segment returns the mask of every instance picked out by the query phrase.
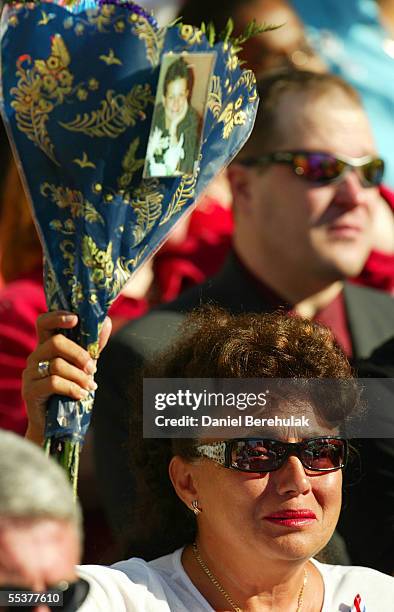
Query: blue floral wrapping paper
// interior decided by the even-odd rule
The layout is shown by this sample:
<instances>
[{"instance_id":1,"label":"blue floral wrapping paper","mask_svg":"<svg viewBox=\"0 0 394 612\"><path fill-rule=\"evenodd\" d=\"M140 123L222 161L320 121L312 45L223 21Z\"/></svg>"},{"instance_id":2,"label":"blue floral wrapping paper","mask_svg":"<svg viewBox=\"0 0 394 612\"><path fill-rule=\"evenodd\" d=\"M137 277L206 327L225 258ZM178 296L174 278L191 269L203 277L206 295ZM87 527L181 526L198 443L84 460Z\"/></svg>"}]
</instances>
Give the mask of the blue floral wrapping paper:
<instances>
[{"instance_id":1,"label":"blue floral wrapping paper","mask_svg":"<svg viewBox=\"0 0 394 612\"><path fill-rule=\"evenodd\" d=\"M153 20L146 14L110 4L75 13L54 3L6 6L1 23L1 109L29 198L45 254L45 290L49 310L63 308L79 314L78 342L97 358L99 332L109 307L133 272L159 248L174 225L191 207L213 177L230 162L246 141L252 129L258 102L253 72L241 70L231 44L221 42L212 47L200 30L180 23L158 31ZM208 106L203 129L200 168L193 176L142 180L142 175L162 55L169 52L183 53L215 52L216 59L209 87ZM82 442L89 421L93 395L87 400L76 402L63 398L50 413L47 436L74 438Z\"/></svg>"}]
</instances>

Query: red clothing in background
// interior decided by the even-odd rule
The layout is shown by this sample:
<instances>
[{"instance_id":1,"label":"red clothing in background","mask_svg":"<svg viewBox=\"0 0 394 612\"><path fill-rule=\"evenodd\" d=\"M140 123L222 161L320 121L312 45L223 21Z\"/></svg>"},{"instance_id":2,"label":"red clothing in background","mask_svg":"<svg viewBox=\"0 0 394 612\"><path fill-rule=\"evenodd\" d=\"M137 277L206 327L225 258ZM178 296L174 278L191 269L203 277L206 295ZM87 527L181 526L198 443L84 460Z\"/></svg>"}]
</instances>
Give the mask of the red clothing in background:
<instances>
[{"instance_id":1,"label":"red clothing in background","mask_svg":"<svg viewBox=\"0 0 394 612\"><path fill-rule=\"evenodd\" d=\"M24 436L27 424L26 410L21 395L21 379L28 355L34 350L37 342L36 328L35 326L38 315L47 311L45 297L42 282L42 269L38 269L29 275L8 284L0 290L0 428L11 430ZM117 322L118 317L124 321L138 317L145 313L148 307L146 301L119 296L109 311L110 316Z\"/></svg>"},{"instance_id":2,"label":"red clothing in background","mask_svg":"<svg viewBox=\"0 0 394 612\"><path fill-rule=\"evenodd\" d=\"M394 254L383 253L377 250L373 250L370 255L362 272L354 281L358 284L375 288L394 295ZM380 193L383 198L390 206L394 215L394 192L385 187L380 187Z\"/></svg>"},{"instance_id":3,"label":"red clothing in background","mask_svg":"<svg viewBox=\"0 0 394 612\"><path fill-rule=\"evenodd\" d=\"M12 282L0 289L0 427L24 435L26 427L26 413L24 404L21 397L21 378L22 372L26 365L26 359L36 346L37 338L35 325L37 316L46 310L45 298L42 286L42 270L37 270L27 278Z\"/></svg>"},{"instance_id":4,"label":"red clothing in background","mask_svg":"<svg viewBox=\"0 0 394 612\"><path fill-rule=\"evenodd\" d=\"M161 302L171 301L185 290L194 285L201 283L207 278L216 274L222 266L230 248L233 230L232 210L223 208L220 203L211 198L206 198L204 207L193 211L185 240L179 244L165 243L154 260L154 274Z\"/></svg>"}]
</instances>

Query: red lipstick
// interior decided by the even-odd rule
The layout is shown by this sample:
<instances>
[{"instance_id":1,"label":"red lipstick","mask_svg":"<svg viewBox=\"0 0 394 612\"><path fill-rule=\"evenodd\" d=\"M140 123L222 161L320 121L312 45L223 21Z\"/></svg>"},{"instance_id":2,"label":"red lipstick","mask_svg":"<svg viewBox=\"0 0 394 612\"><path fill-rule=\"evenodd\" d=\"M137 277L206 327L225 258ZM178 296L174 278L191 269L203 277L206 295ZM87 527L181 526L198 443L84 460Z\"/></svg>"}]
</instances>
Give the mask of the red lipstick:
<instances>
[{"instance_id":1,"label":"red lipstick","mask_svg":"<svg viewBox=\"0 0 394 612\"><path fill-rule=\"evenodd\" d=\"M273 513L263 518L275 524L288 527L299 528L307 525L311 523L316 520L316 516L314 512L308 509L301 509L297 510L284 510Z\"/></svg>"}]
</instances>

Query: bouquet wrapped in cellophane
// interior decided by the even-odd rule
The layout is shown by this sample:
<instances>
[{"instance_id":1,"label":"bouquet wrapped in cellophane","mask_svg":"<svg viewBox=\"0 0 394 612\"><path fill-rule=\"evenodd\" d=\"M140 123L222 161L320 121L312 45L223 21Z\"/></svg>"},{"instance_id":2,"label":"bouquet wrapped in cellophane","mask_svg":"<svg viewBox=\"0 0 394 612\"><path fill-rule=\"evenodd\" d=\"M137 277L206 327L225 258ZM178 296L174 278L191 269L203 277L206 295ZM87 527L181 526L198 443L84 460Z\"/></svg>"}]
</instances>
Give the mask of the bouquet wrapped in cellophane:
<instances>
[{"instance_id":1,"label":"bouquet wrapped in cellophane","mask_svg":"<svg viewBox=\"0 0 394 612\"><path fill-rule=\"evenodd\" d=\"M1 109L13 150L31 206L44 251L45 272L44 281L48 309L68 309L79 316L79 324L71 337L97 359L99 333L109 307L131 275L157 250L173 227L191 208L213 177L229 163L250 135L258 102L253 73L241 69L236 53L240 39L230 40L231 26L215 44L212 27L199 29L178 22L159 30L153 17L136 4L119 0L91 0L69 3L59 2L11 3L4 7L1 22ZM199 58L193 54L210 54L211 72L204 77L202 68L197 76L202 90L206 87L206 99L200 96L201 135L192 171L153 176L144 170L162 60L171 61L171 54ZM79 401L57 396L50 399L46 430L47 447L65 466L76 483L78 454L88 426L94 397L92 393L88 399ZM185 156L185 141L183 135L176 149L179 159ZM249 34L257 29L252 25Z\"/></svg>"}]
</instances>

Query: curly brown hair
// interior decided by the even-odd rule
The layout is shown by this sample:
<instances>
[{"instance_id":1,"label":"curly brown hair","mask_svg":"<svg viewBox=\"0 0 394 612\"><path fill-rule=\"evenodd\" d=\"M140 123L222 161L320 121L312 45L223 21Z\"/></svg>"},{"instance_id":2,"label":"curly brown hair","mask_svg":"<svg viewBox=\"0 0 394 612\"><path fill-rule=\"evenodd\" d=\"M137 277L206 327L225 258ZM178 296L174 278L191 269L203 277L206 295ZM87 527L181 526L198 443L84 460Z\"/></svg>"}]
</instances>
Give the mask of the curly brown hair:
<instances>
[{"instance_id":1,"label":"curly brown hair","mask_svg":"<svg viewBox=\"0 0 394 612\"><path fill-rule=\"evenodd\" d=\"M232 315L222 309L206 305L187 316L179 332L179 341L145 368L143 374L145 378L250 378L319 379L324 378L353 380L351 367L330 330L315 323L281 313ZM133 398L138 408L131 411L130 457L133 474L136 480L136 501L131 510L128 553L149 559L166 554L192 540L195 535L195 522L192 514L176 496L168 477L168 464L173 455L178 454L187 459L193 459L196 441L183 439L163 440L144 439L142 433L142 403L141 378L139 374L137 385L133 385ZM342 418L356 409L358 396L356 388L350 385L350 391L341 398L340 414ZM328 398L327 404L332 405L332 398Z\"/></svg>"},{"instance_id":2,"label":"curly brown hair","mask_svg":"<svg viewBox=\"0 0 394 612\"><path fill-rule=\"evenodd\" d=\"M345 378L353 377L351 367L330 330L311 321L294 316L287 316L281 312L262 314L243 314L233 315L223 309L210 306L205 306L188 315L180 332L178 342L156 361L152 364L159 377L212 378Z\"/></svg>"}]
</instances>

